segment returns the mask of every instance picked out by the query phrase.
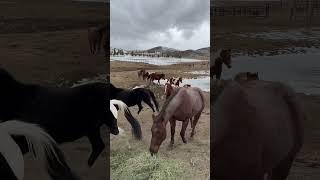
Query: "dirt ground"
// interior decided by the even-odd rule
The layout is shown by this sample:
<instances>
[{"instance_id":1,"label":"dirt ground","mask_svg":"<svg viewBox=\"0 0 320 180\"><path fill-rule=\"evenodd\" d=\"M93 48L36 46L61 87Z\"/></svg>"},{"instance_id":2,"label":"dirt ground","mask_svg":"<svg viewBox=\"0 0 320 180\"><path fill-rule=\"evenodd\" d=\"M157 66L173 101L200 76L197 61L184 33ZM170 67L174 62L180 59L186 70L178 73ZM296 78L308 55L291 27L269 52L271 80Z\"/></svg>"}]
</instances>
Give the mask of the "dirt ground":
<instances>
[{"instance_id":1,"label":"dirt ground","mask_svg":"<svg viewBox=\"0 0 320 180\"><path fill-rule=\"evenodd\" d=\"M96 56L90 55L87 34L87 30L89 26L105 24L107 19L106 4L102 3L79 3L68 0L31 0L27 1L21 0L0 1L0 67L4 68L19 80L28 83L35 83L50 86L58 86L67 82L74 82L86 77L91 77L107 73L107 63L103 53ZM106 152L102 154L91 169L87 169L86 164L91 150L91 146L86 138L83 138L78 141L61 145L62 150L65 154L67 161L71 167L82 179L99 180L105 180L109 176L106 170ZM49 179L44 170L43 172L40 165L28 155L25 159L25 180L34 180L38 179L45 180Z\"/></svg>"},{"instance_id":2,"label":"dirt ground","mask_svg":"<svg viewBox=\"0 0 320 180\"><path fill-rule=\"evenodd\" d=\"M158 154L160 157L178 160L184 162L190 166L188 179L209 179L210 155L210 151L209 147L210 141L210 131L209 127L210 121L210 104L209 100L210 98L209 93L205 93L206 105L202 114L196 127L196 133L193 139L190 139L190 124L187 129L187 136L188 143L184 144L181 139L179 134L181 127L181 122L177 122L175 137L175 144L173 148L169 148L170 138L170 127L168 123L167 127L167 137L161 146ZM194 68L190 68L189 64L162 66L156 66L139 63L119 62L113 61L110 66L111 68L111 81L115 86L125 88L133 87L137 85L148 84L137 77L137 70L140 68L145 68L149 72L162 72L166 74L166 77L176 77L180 76L185 77L190 77L195 75L186 73L187 71L204 70L208 70L207 64L195 63ZM142 142L132 141L128 141L132 144L132 148L141 148L148 152L151 138L152 114L152 110L145 104L143 104L144 108L138 116L137 112L138 108L133 106L131 109L135 117L138 119L142 126L143 138ZM124 137L111 138L111 150L114 150L124 148L128 148L125 143ZM149 88L154 91L156 97L160 104L160 110L164 101L163 97L164 87L157 85L151 85ZM121 128L123 128L128 135L127 138L132 140L130 133L130 125L124 120L120 120L118 123Z\"/></svg>"}]
</instances>

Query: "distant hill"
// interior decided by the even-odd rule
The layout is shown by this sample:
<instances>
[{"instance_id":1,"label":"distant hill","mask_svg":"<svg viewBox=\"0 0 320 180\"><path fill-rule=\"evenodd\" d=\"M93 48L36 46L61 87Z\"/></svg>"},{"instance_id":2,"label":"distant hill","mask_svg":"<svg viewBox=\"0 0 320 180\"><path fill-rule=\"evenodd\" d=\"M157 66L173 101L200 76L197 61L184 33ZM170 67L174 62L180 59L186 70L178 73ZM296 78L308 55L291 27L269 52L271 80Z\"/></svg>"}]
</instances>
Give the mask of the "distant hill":
<instances>
[{"instance_id":1,"label":"distant hill","mask_svg":"<svg viewBox=\"0 0 320 180\"><path fill-rule=\"evenodd\" d=\"M166 53L169 52L179 51L179 50L171 48L160 46L158 46L147 50L147 52L151 53L156 52Z\"/></svg>"},{"instance_id":2,"label":"distant hill","mask_svg":"<svg viewBox=\"0 0 320 180\"><path fill-rule=\"evenodd\" d=\"M186 50L182 51L172 48L160 46L158 46L147 50L147 52L153 53L154 52L159 52L168 54L171 56L173 56L178 57L180 54L182 58L187 58L204 59L208 59L210 55L210 47L207 47L196 50Z\"/></svg>"}]
</instances>

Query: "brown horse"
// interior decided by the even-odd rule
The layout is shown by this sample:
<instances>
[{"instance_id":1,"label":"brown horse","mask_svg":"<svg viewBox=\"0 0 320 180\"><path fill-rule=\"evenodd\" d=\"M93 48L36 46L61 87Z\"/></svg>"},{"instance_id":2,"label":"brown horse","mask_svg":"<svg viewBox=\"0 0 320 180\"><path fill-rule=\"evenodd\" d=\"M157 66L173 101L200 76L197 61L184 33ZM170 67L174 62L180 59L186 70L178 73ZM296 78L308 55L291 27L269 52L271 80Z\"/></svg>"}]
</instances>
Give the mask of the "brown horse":
<instances>
[{"instance_id":1,"label":"brown horse","mask_svg":"<svg viewBox=\"0 0 320 180\"><path fill-rule=\"evenodd\" d=\"M162 74L155 73L151 73L149 76L150 81L153 82L154 80L158 80L158 84L160 84L160 80L162 79L165 80L165 74L161 73Z\"/></svg>"},{"instance_id":2,"label":"brown horse","mask_svg":"<svg viewBox=\"0 0 320 180\"><path fill-rule=\"evenodd\" d=\"M166 138L166 125L170 120L171 130L171 145L175 144L174 143L174 136L175 132L176 120L182 121L182 126L180 134L183 142L187 143L185 136L185 132L189 122L189 120L194 116L193 121L191 121L192 132L191 133L191 137L193 137L195 133L195 127L205 106L205 101L204 96L202 92L199 88L193 87L189 88L179 88L171 95L169 99L167 99L162 108L161 112L156 116L152 115L153 119L153 124L151 129L152 135L150 146L150 151L152 155L158 152L161 144Z\"/></svg>"},{"instance_id":3,"label":"brown horse","mask_svg":"<svg viewBox=\"0 0 320 180\"><path fill-rule=\"evenodd\" d=\"M94 27L89 28L88 31L88 37L90 49L91 54L97 54L95 53L100 52L101 46L102 45L105 51L105 53L107 53L106 38L106 34L107 28L105 24L104 26Z\"/></svg>"},{"instance_id":4,"label":"brown horse","mask_svg":"<svg viewBox=\"0 0 320 180\"><path fill-rule=\"evenodd\" d=\"M303 132L302 123L305 119L305 115L298 100L295 92L289 87L281 83L255 80L256 81L247 81L241 84L235 81L230 81L223 86L219 96L214 103L213 110L212 109L214 119L211 124L211 135L212 139L211 144L212 151L213 156L210 163L214 169L211 178L218 180L263 180L266 174L270 180L285 180L289 173L291 166L296 155L302 147L303 141Z\"/></svg>"},{"instance_id":5,"label":"brown horse","mask_svg":"<svg viewBox=\"0 0 320 180\"><path fill-rule=\"evenodd\" d=\"M222 70L222 65L224 64L229 68L231 68L231 49L219 49L210 59L211 63L213 63L210 68L211 76L212 79L215 74L217 80L221 78Z\"/></svg>"},{"instance_id":6,"label":"brown horse","mask_svg":"<svg viewBox=\"0 0 320 180\"><path fill-rule=\"evenodd\" d=\"M164 88L165 88L164 94L165 94L166 99L168 99L173 93L175 89L172 85L171 83L166 83Z\"/></svg>"},{"instance_id":7,"label":"brown horse","mask_svg":"<svg viewBox=\"0 0 320 180\"><path fill-rule=\"evenodd\" d=\"M175 86L179 87L179 84L182 83L182 77L179 77L177 81L175 82Z\"/></svg>"},{"instance_id":8,"label":"brown horse","mask_svg":"<svg viewBox=\"0 0 320 180\"><path fill-rule=\"evenodd\" d=\"M253 73L249 72L241 72L239 73L235 76L234 80L240 82L254 80L259 80L258 72Z\"/></svg>"},{"instance_id":9,"label":"brown horse","mask_svg":"<svg viewBox=\"0 0 320 180\"><path fill-rule=\"evenodd\" d=\"M138 71L138 78L139 78L143 77L146 72L145 69L142 69Z\"/></svg>"}]
</instances>

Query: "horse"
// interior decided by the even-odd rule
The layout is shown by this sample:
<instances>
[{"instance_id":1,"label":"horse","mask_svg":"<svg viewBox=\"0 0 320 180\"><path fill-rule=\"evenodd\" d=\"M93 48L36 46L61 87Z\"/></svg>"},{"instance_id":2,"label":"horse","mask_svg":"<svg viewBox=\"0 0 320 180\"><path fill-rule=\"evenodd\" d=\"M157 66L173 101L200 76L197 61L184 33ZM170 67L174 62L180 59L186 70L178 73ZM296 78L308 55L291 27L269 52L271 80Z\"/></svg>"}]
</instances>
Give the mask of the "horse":
<instances>
[{"instance_id":1,"label":"horse","mask_svg":"<svg viewBox=\"0 0 320 180\"><path fill-rule=\"evenodd\" d=\"M187 143L185 136L185 132L189 122L190 118L194 117L192 122L191 120L191 129L192 127L191 137L193 137L195 133L195 127L198 121L205 106L205 99L202 91L198 88L194 87L189 88L180 88L166 100L159 114L156 117L153 113L152 117L153 119L153 124L151 129L152 135L150 146L149 150L152 155L157 153L162 143L166 137L166 125L170 120L171 130L171 145L175 144L174 143L174 136L175 132L176 120L182 121L182 126L180 134L183 142Z\"/></svg>"},{"instance_id":2,"label":"horse","mask_svg":"<svg viewBox=\"0 0 320 180\"><path fill-rule=\"evenodd\" d=\"M281 180L285 180L288 175L294 159L301 148L303 143L303 130L302 123L306 118L296 94L292 88L280 82L272 82L257 80L243 82L231 81L218 88L221 89L215 101L210 101L214 103L212 109L214 119L211 120L211 135L212 139L211 144L211 151L213 155L210 163L214 169L211 177L218 180L231 179L262 180L267 175L268 179Z\"/></svg>"},{"instance_id":3,"label":"horse","mask_svg":"<svg viewBox=\"0 0 320 180\"><path fill-rule=\"evenodd\" d=\"M122 101L129 107L137 105L139 109L138 111L138 115L139 114L143 108L142 104L142 100L144 102L155 112L154 108L151 102L152 99L157 111L159 111L158 105L159 106L154 94L151 90L145 88L141 88L129 89L118 88L111 84L109 85L112 86L113 92L116 95L114 99L117 99Z\"/></svg>"},{"instance_id":4,"label":"horse","mask_svg":"<svg viewBox=\"0 0 320 180\"><path fill-rule=\"evenodd\" d=\"M165 89L164 92L165 98L167 99L172 95L175 90L175 87L170 83L166 83L164 89Z\"/></svg>"},{"instance_id":5,"label":"horse","mask_svg":"<svg viewBox=\"0 0 320 180\"><path fill-rule=\"evenodd\" d=\"M24 161L23 154L19 146L11 136L21 136L26 139L28 147L33 154L33 157L38 160L40 160L44 167L46 167L49 174L51 178L57 180L62 179L79 180L78 176L73 173L66 162L64 156L62 152L53 138L42 129L42 128L35 124L26 123L21 121L14 120L0 123L0 140L2 144L0 147L0 175L2 179L10 180L11 179L20 180L24 180Z\"/></svg>"},{"instance_id":6,"label":"horse","mask_svg":"<svg viewBox=\"0 0 320 180\"><path fill-rule=\"evenodd\" d=\"M179 87L179 84L182 83L182 77L179 77L177 81L175 82L175 86Z\"/></svg>"},{"instance_id":7,"label":"horse","mask_svg":"<svg viewBox=\"0 0 320 180\"><path fill-rule=\"evenodd\" d=\"M144 73L142 77L144 81L145 80L149 78L149 72L145 72L147 73Z\"/></svg>"},{"instance_id":8,"label":"horse","mask_svg":"<svg viewBox=\"0 0 320 180\"><path fill-rule=\"evenodd\" d=\"M151 73L149 76L150 81L153 82L154 80L158 80L158 84L160 84L160 80L162 79L165 80L165 74L161 73L162 74L155 73Z\"/></svg>"},{"instance_id":9,"label":"horse","mask_svg":"<svg viewBox=\"0 0 320 180\"><path fill-rule=\"evenodd\" d=\"M212 56L212 60L209 61L214 62L214 63L215 64L211 65L210 69L211 75L211 77L212 79L215 74L216 78L216 79L220 80L222 71L222 65L224 64L229 68L231 68L231 49L220 49Z\"/></svg>"},{"instance_id":10,"label":"horse","mask_svg":"<svg viewBox=\"0 0 320 180\"><path fill-rule=\"evenodd\" d=\"M92 27L88 29L88 37L90 49L91 54L95 54L101 50L101 44L103 41L103 46L106 54L106 48L107 48L105 44L106 42L106 36L107 26L105 25L102 26L96 27Z\"/></svg>"},{"instance_id":11,"label":"horse","mask_svg":"<svg viewBox=\"0 0 320 180\"><path fill-rule=\"evenodd\" d=\"M106 125L110 133L116 135L119 133L117 125L117 120L112 114L108 106L109 97L108 90L108 84L102 83L90 83L70 88L64 88L46 87L35 84L26 84L18 81L6 71L0 68L0 81L2 85L0 89L0 120L7 121L17 119L26 122L38 124L48 132L59 144L68 142L72 142L83 137L88 137L92 147L92 151L88 160L88 165L90 168L103 150L105 146L100 136L100 126ZM132 115L125 104L115 104L118 106L125 106L121 108L127 111L122 111L132 127L136 138L141 140L141 128L139 123ZM29 151L24 140L19 140L26 146L22 147L25 153Z\"/></svg>"},{"instance_id":12,"label":"horse","mask_svg":"<svg viewBox=\"0 0 320 180\"><path fill-rule=\"evenodd\" d=\"M138 71L138 78L139 78L143 77L146 72L145 69L142 69Z\"/></svg>"},{"instance_id":13,"label":"horse","mask_svg":"<svg viewBox=\"0 0 320 180\"><path fill-rule=\"evenodd\" d=\"M167 80L167 83L170 83L172 86L175 82L175 78L171 77Z\"/></svg>"},{"instance_id":14,"label":"horse","mask_svg":"<svg viewBox=\"0 0 320 180\"><path fill-rule=\"evenodd\" d=\"M253 73L249 72L241 72L239 73L235 76L234 80L240 82L244 81L259 80L258 72Z\"/></svg>"}]
</instances>

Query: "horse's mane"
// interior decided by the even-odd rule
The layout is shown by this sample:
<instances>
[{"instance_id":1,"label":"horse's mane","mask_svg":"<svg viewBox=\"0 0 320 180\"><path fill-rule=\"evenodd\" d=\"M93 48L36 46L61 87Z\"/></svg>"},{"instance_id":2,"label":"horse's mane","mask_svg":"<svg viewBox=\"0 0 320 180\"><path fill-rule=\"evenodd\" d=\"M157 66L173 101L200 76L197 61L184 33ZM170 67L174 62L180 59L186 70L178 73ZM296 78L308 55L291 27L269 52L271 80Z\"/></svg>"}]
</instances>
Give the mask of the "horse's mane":
<instances>
[{"instance_id":1,"label":"horse's mane","mask_svg":"<svg viewBox=\"0 0 320 180\"><path fill-rule=\"evenodd\" d=\"M164 114L167 107L171 101L178 93L182 88L178 88L177 90L173 92L171 96L166 100L158 116L157 117L163 116L163 114Z\"/></svg>"}]
</instances>

